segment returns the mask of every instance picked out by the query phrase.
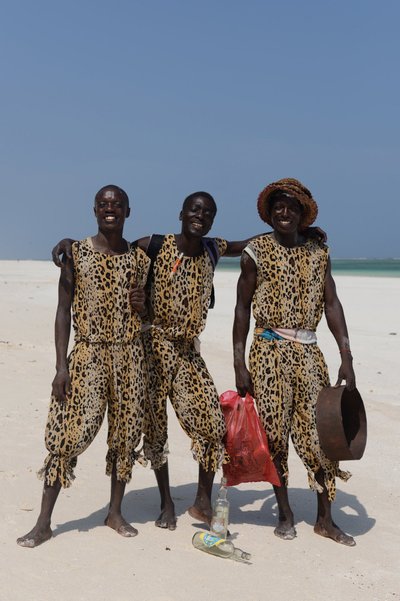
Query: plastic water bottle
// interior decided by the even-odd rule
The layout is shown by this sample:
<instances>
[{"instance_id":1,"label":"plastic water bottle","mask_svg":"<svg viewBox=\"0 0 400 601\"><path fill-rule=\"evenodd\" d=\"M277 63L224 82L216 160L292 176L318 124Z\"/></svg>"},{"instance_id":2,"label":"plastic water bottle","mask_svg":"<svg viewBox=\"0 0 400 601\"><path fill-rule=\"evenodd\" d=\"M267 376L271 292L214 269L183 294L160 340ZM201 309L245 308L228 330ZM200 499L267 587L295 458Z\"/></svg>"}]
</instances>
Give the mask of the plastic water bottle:
<instances>
[{"instance_id":1,"label":"plastic water bottle","mask_svg":"<svg viewBox=\"0 0 400 601\"><path fill-rule=\"evenodd\" d=\"M235 547L231 541L217 537L209 533L198 531L193 535L192 543L194 547L205 552L222 558L230 558L237 561L249 561L251 557L251 554L245 552L240 549Z\"/></svg>"},{"instance_id":2,"label":"plastic water bottle","mask_svg":"<svg viewBox=\"0 0 400 601\"><path fill-rule=\"evenodd\" d=\"M223 539L227 538L229 519L229 502L227 499L227 489L226 485L227 481L224 477L221 480L221 484L218 495L214 504L210 530L211 534Z\"/></svg>"}]
</instances>

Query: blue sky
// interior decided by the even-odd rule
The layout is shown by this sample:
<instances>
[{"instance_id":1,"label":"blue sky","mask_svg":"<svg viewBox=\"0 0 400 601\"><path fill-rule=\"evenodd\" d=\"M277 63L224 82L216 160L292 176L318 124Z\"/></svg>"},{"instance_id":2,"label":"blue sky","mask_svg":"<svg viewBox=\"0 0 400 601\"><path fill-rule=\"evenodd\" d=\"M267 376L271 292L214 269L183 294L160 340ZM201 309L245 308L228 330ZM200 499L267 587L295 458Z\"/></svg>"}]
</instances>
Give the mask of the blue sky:
<instances>
[{"instance_id":1,"label":"blue sky","mask_svg":"<svg viewBox=\"0 0 400 601\"><path fill-rule=\"evenodd\" d=\"M317 223L327 230L333 257L399 257L399 78L399 39L400 5L397 1L343 0L246 0L183 0L45 1L11 0L2 3L0 58L2 92L0 118L1 229L0 259L48 259L53 244L63 236L82 238L97 231L92 211L94 193L106 183L115 183L127 190L134 208L125 228L126 238L132 239L155 232L179 231L178 216L183 199L191 192L203 189L213 194L219 207L212 234L238 240L267 229L256 213L256 196L266 184L282 177L297 177L311 189L321 209Z\"/></svg>"}]
</instances>

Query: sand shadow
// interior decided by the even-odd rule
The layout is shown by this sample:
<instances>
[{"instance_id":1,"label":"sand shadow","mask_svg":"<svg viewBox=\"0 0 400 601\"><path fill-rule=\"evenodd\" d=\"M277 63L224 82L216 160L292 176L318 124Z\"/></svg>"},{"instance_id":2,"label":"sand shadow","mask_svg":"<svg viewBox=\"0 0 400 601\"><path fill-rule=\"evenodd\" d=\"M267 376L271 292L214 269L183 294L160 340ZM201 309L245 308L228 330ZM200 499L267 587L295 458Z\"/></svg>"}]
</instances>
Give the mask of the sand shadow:
<instances>
[{"instance_id":1,"label":"sand shadow","mask_svg":"<svg viewBox=\"0 0 400 601\"><path fill-rule=\"evenodd\" d=\"M230 487L228 495L230 502L230 519L232 538L235 537L234 527L243 523L275 527L277 519L277 507L272 487L266 483L266 488L260 490L248 488L252 484L247 484L240 487ZM338 490L335 502L333 506L333 516L342 529L354 536L364 534L374 527L376 520L369 516L363 504L353 495ZM128 522L137 525L153 522L158 517L160 509L160 502L158 490L155 486L129 491L125 496L123 504L123 513ZM304 522L311 526L315 523L316 509L316 495L308 489L292 488L289 492L290 502L295 515L295 520L297 524ZM88 531L98 527L103 527L105 517L107 513L108 503L102 507L86 516L57 525L54 529L54 536L73 530ZM177 517L182 516L193 502L197 488L197 483L192 483L171 487L172 496L174 500ZM204 527L204 524L192 522L195 527ZM214 485L214 496L217 491L217 485Z\"/></svg>"},{"instance_id":2,"label":"sand shadow","mask_svg":"<svg viewBox=\"0 0 400 601\"><path fill-rule=\"evenodd\" d=\"M230 525L243 523L260 524L275 527L277 521L278 513L274 492L272 488L268 488L263 491L242 490L238 488L231 488L229 497L231 502ZM365 534L374 527L376 520L368 515L366 508L355 495L347 493L337 489L336 499L332 506L333 519L338 523L343 530L354 536ZM297 524L304 522L313 527L316 518L317 504L316 494L309 489L289 488L289 499ZM256 504L256 508L252 509L251 504Z\"/></svg>"},{"instance_id":3,"label":"sand shadow","mask_svg":"<svg viewBox=\"0 0 400 601\"><path fill-rule=\"evenodd\" d=\"M125 519L132 524L138 525L155 521L159 515L160 511L160 499L157 486L130 491L125 495L122 508ZM108 502L104 506L87 516L59 524L53 530L54 536L72 530L87 531L104 525L104 520L107 514L108 506ZM185 513L187 509L192 503L198 486L194 483L171 487L172 496L174 500L176 514L178 518Z\"/></svg>"}]
</instances>

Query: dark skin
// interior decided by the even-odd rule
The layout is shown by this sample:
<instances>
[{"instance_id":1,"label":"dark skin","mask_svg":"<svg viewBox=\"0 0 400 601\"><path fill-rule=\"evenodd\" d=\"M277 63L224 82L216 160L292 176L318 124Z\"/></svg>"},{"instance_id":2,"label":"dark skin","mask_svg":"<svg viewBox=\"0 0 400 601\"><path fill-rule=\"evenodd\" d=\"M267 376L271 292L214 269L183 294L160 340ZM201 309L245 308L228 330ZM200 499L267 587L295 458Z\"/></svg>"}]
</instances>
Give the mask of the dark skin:
<instances>
[{"instance_id":1,"label":"dark skin","mask_svg":"<svg viewBox=\"0 0 400 601\"><path fill-rule=\"evenodd\" d=\"M72 258L68 258L62 263L58 292L58 303L55 324L56 374L52 384L52 393L60 403L65 404L71 391L71 382L68 369L67 356L71 325L71 310L74 294L74 275ZM111 188L105 190L95 202L94 212L98 223L98 233L92 239L95 250L110 255L118 255L127 251L128 245L122 236L125 219L129 216L130 210L126 200L118 191ZM55 484L50 486L45 483L43 490L40 514L34 528L24 536L17 539L17 543L21 546L33 548L52 538L51 519L52 513L61 488L60 480L57 480ZM121 506L126 484L117 479L114 464L111 477L111 489L109 510L104 523L124 537L137 536L137 530L123 518L121 511ZM145 294L143 290L138 288L133 288L131 293L132 303L132 308L140 314L145 311Z\"/></svg>"},{"instance_id":2,"label":"dark skin","mask_svg":"<svg viewBox=\"0 0 400 601\"><path fill-rule=\"evenodd\" d=\"M245 349L250 323L251 304L257 285L257 268L252 258L244 252L241 262L241 272L237 289L237 300L233 330L234 364L237 390L242 397L248 392L254 397L254 391L251 375L245 364ZM355 376L352 364L347 328L342 306L338 298L334 281L331 272L331 266L329 261L325 277L324 300L324 309L328 325L341 351L341 363L336 384L338 387L344 379L349 390L355 389ZM296 199L281 196L275 202L271 210L271 217L274 230L273 235L280 245L291 248L304 244L305 239L299 228L301 220L301 208ZM339 543L349 546L355 545L354 539L343 532L332 520L331 507L321 469L316 475L316 479L323 488L323 492L316 495L318 503L316 523L313 530L319 535L330 538ZM274 533L280 538L288 540L296 536L293 513L289 504L287 487L285 486L281 476L281 487L274 486L279 512L279 521ZM273 459L278 472L282 476L281 459L279 455Z\"/></svg>"},{"instance_id":3,"label":"dark skin","mask_svg":"<svg viewBox=\"0 0 400 601\"><path fill-rule=\"evenodd\" d=\"M182 225L180 233L175 235L176 243L179 251L190 257L198 256L204 252L202 238L208 234L213 224L216 213L215 204L207 197L199 195L183 206L179 216ZM212 515L211 496L215 472L206 470L199 464L197 493L193 504L188 510L189 514L195 519L209 525ZM154 525L174 531L176 527L176 517L174 504L170 493L168 463L167 462L160 468L155 470L156 477L161 499L161 512ZM64 239L55 246L51 254L56 265L61 265L59 255L64 253L67 257L71 255L71 245L73 241L69 239ZM227 248L224 256L233 257L240 255L250 239L239 241L227 241ZM326 237L325 232L318 228L312 228L307 235L314 236L325 241ZM137 244L146 253L150 242L150 236L138 239Z\"/></svg>"}]
</instances>

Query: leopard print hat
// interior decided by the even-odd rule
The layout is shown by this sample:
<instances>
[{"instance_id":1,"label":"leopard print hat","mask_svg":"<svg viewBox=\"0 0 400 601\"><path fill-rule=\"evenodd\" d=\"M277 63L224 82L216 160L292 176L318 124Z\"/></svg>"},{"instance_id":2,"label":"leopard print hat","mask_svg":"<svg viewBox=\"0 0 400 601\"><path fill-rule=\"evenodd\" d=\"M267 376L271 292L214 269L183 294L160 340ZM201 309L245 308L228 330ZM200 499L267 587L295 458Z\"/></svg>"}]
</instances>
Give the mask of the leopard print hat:
<instances>
[{"instance_id":1,"label":"leopard print hat","mask_svg":"<svg viewBox=\"0 0 400 601\"><path fill-rule=\"evenodd\" d=\"M297 199L301 205L303 210L300 228L304 229L310 226L316 219L318 212L318 208L317 204L313 198L311 193L299 180L292 178L284 178L272 183L265 187L259 195L257 205L258 211L260 216L263 221L272 226L270 215L270 199L273 192L280 191L289 195Z\"/></svg>"}]
</instances>

